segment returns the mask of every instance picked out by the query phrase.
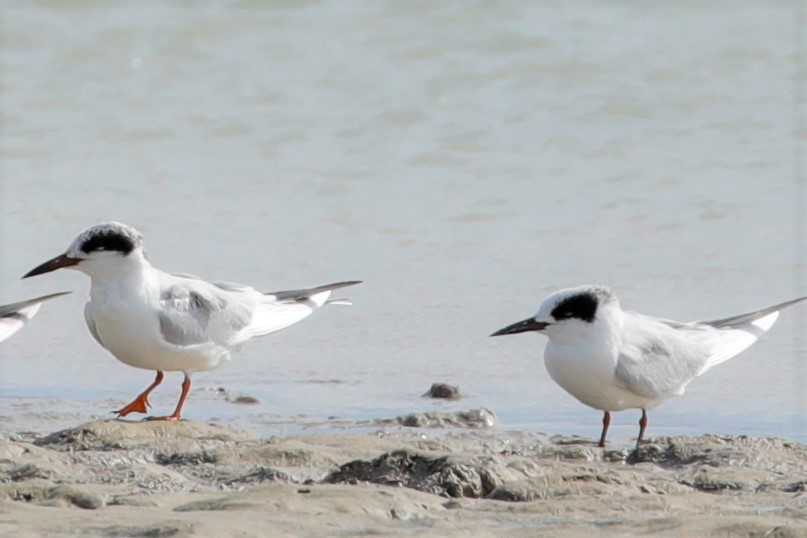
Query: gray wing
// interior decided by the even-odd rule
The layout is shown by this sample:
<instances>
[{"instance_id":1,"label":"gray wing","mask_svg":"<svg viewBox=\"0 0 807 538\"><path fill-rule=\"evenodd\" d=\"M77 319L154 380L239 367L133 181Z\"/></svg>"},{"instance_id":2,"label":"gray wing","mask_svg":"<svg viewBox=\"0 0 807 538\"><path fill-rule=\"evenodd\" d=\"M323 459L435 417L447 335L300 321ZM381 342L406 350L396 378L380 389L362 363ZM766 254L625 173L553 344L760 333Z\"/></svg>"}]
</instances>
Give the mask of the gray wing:
<instances>
[{"instance_id":1,"label":"gray wing","mask_svg":"<svg viewBox=\"0 0 807 538\"><path fill-rule=\"evenodd\" d=\"M0 317L5 317L19 312L19 311L50 299L72 293L70 292L60 292L58 293L50 294L29 300L11 304L0 306Z\"/></svg>"},{"instance_id":2,"label":"gray wing","mask_svg":"<svg viewBox=\"0 0 807 538\"><path fill-rule=\"evenodd\" d=\"M321 293L338 289L358 284L363 281L345 281L342 282L319 286L311 288L273 292L266 293L266 295L273 295L277 301L297 301L301 302Z\"/></svg>"},{"instance_id":3,"label":"gray wing","mask_svg":"<svg viewBox=\"0 0 807 538\"><path fill-rule=\"evenodd\" d=\"M618 382L626 388L646 397L664 397L682 393L690 381L710 368L732 358L756 342L775 322L779 311L807 299L803 297L753 312L715 320L684 323L667 320L659 320L633 313L626 313L626 340L618 360L615 374Z\"/></svg>"},{"instance_id":4,"label":"gray wing","mask_svg":"<svg viewBox=\"0 0 807 538\"><path fill-rule=\"evenodd\" d=\"M805 300L807 295L793 300L782 303L763 309L749 313L729 317L716 320L695 322L697 323L710 326L716 328L726 328L733 329L748 325L764 317Z\"/></svg>"},{"instance_id":5,"label":"gray wing","mask_svg":"<svg viewBox=\"0 0 807 538\"><path fill-rule=\"evenodd\" d=\"M228 292L220 286L205 282L188 279L171 286L163 291L160 302L159 322L164 339L171 344L186 346L211 342L225 347L232 344L237 334L249 325L256 302L249 294ZM252 290L247 287L239 287L243 291Z\"/></svg>"},{"instance_id":6,"label":"gray wing","mask_svg":"<svg viewBox=\"0 0 807 538\"><path fill-rule=\"evenodd\" d=\"M616 381L625 388L635 393L648 398L660 399L683 393L687 384L705 370L713 349L712 334L716 331L702 331L695 329L694 333L686 329L671 327L665 323L654 320L640 320L637 328L625 341L618 357L615 372Z\"/></svg>"}]
</instances>

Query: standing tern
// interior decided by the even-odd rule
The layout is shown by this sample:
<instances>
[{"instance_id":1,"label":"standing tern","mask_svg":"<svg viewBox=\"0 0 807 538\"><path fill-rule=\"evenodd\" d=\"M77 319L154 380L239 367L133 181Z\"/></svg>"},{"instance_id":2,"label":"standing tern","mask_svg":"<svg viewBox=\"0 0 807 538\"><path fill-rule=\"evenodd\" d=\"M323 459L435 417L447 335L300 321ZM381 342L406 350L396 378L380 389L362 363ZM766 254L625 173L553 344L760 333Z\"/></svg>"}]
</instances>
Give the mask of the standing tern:
<instances>
[{"instance_id":1,"label":"standing tern","mask_svg":"<svg viewBox=\"0 0 807 538\"><path fill-rule=\"evenodd\" d=\"M26 323L32 319L37 312L44 301L71 293L69 292L60 292L21 302L0 306L0 342L4 340L21 329Z\"/></svg>"},{"instance_id":2,"label":"standing tern","mask_svg":"<svg viewBox=\"0 0 807 538\"><path fill-rule=\"evenodd\" d=\"M656 318L620 309L618 298L607 287L588 285L557 291L546 298L535 316L504 328L490 335L495 336L537 331L549 337L544 354L545 365L552 379L573 396L586 405L604 411L602 432L598 445L604 448L611 412L634 408L642 409L637 446L642 440L647 424L647 410L674 396L683 394L687 385L710 368L735 356L756 342L760 336L772 327L782 309L807 299L803 297L753 312L716 320L684 323Z\"/></svg>"},{"instance_id":3,"label":"standing tern","mask_svg":"<svg viewBox=\"0 0 807 538\"><path fill-rule=\"evenodd\" d=\"M132 412L147 413L149 394L163 381L163 371L181 371L184 375L181 395L173 414L159 419L178 420L190 387L190 373L218 368L231 359L231 352L250 339L280 330L300 321L327 303L351 304L348 300L328 300L333 290L361 283L357 281L341 282L307 289L262 293L249 286L225 282L209 282L189 274L168 274L152 266L145 252L141 233L132 227L118 222L105 222L86 229L76 237L65 252L31 270L23 278L50 272L63 267L77 269L91 278L90 296L84 311L86 323L93 337L119 360L131 366L158 371L154 382L126 406L114 412L121 418Z\"/></svg>"}]
</instances>

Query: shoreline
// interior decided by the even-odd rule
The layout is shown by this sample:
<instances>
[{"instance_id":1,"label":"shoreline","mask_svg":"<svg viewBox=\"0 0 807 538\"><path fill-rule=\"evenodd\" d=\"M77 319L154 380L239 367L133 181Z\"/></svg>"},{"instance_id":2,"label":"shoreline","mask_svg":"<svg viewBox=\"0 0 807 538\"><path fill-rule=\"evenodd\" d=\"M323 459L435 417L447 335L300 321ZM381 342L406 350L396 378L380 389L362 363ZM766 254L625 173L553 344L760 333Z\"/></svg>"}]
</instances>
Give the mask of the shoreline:
<instances>
[{"instance_id":1,"label":"shoreline","mask_svg":"<svg viewBox=\"0 0 807 538\"><path fill-rule=\"evenodd\" d=\"M781 439L740 436L652 437L636 450L628 448L597 449L591 440L558 436L548 440L536 434L510 435L488 430L451 430L408 428L365 434L317 434L261 439L244 430L192 421L149 422L101 419L30 440L0 440L0 533L11 536L240 536L354 536L360 534L406 536L577 536L594 531L611 536L696 536L807 536L807 446Z\"/></svg>"}]
</instances>

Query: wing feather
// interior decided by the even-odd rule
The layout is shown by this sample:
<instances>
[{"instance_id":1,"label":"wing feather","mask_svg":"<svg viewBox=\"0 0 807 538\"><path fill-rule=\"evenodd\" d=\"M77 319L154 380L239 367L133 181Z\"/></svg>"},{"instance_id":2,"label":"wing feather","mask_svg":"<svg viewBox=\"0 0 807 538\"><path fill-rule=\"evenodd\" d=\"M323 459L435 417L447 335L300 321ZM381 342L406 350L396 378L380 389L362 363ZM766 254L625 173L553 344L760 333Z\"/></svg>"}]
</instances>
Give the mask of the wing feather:
<instances>
[{"instance_id":1,"label":"wing feather","mask_svg":"<svg viewBox=\"0 0 807 538\"><path fill-rule=\"evenodd\" d=\"M248 293L230 292L207 282L187 279L188 282L181 281L165 290L160 301L159 321L163 337L170 343L181 346L188 346L207 343L212 343L223 346L232 345L237 338L237 334L249 325L259 294L253 290L254 298Z\"/></svg>"},{"instance_id":2,"label":"wing feather","mask_svg":"<svg viewBox=\"0 0 807 538\"><path fill-rule=\"evenodd\" d=\"M684 323L667 320L658 320L637 314L626 312L631 327L635 326L636 330L629 333L618 360L615 374L619 382L630 390L647 397L660 398L682 393L689 382L714 366L732 358L754 344L776 321L782 309L804 301L807 297L802 297L753 312L715 320Z\"/></svg>"},{"instance_id":3,"label":"wing feather","mask_svg":"<svg viewBox=\"0 0 807 538\"><path fill-rule=\"evenodd\" d=\"M769 323L760 323L785 308L796 304L807 299L807 295L799 298L756 311L749 313L733 316L716 320L694 322L696 323L718 328L740 329L747 330L747 325L757 325L763 327L763 332L769 329L777 319L775 315Z\"/></svg>"},{"instance_id":4,"label":"wing feather","mask_svg":"<svg viewBox=\"0 0 807 538\"><path fill-rule=\"evenodd\" d=\"M33 299L7 305L0 306L0 341L4 340L18 331L30 321L38 311L42 303L47 300L70 293L71 292L61 292L43 296Z\"/></svg>"},{"instance_id":5,"label":"wing feather","mask_svg":"<svg viewBox=\"0 0 807 538\"><path fill-rule=\"evenodd\" d=\"M327 291L327 294L319 306L323 304L332 291L361 283L361 281L346 281L310 288L272 292L264 294L274 296L278 301L291 300L295 300L300 301L317 297L324 295Z\"/></svg>"},{"instance_id":6,"label":"wing feather","mask_svg":"<svg viewBox=\"0 0 807 538\"><path fill-rule=\"evenodd\" d=\"M622 351L618 357L615 375L617 381L627 389L646 398L660 399L683 393L687 384L702 372L710 354L711 348L708 341L691 337L663 323L634 314L638 328L623 342Z\"/></svg>"},{"instance_id":7,"label":"wing feather","mask_svg":"<svg viewBox=\"0 0 807 538\"><path fill-rule=\"evenodd\" d=\"M317 309L327 304L336 304L351 305L348 299L328 300L333 290L362 283L360 281L346 281L311 288L273 292L264 295L264 300L258 305L248 328L243 336L247 339L252 337L265 335L288 327L304 319L310 315Z\"/></svg>"},{"instance_id":8,"label":"wing feather","mask_svg":"<svg viewBox=\"0 0 807 538\"><path fill-rule=\"evenodd\" d=\"M173 282L161 296L159 317L162 334L166 341L176 345L185 346L212 343L223 346L239 345L253 337L265 335L290 326L309 316L315 310L327 303L333 290L359 283L358 281L341 282L318 287L262 294L248 286L226 282L207 282L188 275L173 274Z\"/></svg>"},{"instance_id":9,"label":"wing feather","mask_svg":"<svg viewBox=\"0 0 807 538\"><path fill-rule=\"evenodd\" d=\"M0 341L2 341L9 337L21 329L27 322L30 319L23 314L19 313L11 313L4 316L0 317ZM34 315L39 306L37 305L27 308L32 311L31 315Z\"/></svg>"}]
</instances>

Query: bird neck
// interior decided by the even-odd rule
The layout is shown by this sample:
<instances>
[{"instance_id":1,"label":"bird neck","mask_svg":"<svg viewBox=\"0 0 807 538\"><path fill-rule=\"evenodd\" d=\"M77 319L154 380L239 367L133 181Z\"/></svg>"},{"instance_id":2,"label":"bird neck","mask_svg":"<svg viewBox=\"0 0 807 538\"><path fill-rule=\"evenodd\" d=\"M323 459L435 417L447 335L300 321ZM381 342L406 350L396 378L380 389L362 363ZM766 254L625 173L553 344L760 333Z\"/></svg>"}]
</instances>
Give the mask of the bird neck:
<instances>
[{"instance_id":1,"label":"bird neck","mask_svg":"<svg viewBox=\"0 0 807 538\"><path fill-rule=\"evenodd\" d=\"M90 271L86 271L91 279L91 297L112 296L124 298L131 298L139 296L151 288L153 277L153 269L148 261L143 256L127 256L126 258L114 260L114 263L95 263Z\"/></svg>"}]
</instances>

